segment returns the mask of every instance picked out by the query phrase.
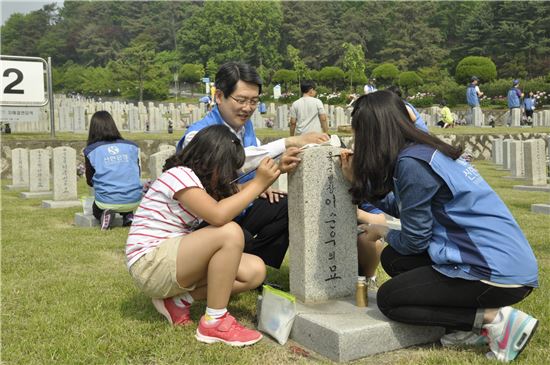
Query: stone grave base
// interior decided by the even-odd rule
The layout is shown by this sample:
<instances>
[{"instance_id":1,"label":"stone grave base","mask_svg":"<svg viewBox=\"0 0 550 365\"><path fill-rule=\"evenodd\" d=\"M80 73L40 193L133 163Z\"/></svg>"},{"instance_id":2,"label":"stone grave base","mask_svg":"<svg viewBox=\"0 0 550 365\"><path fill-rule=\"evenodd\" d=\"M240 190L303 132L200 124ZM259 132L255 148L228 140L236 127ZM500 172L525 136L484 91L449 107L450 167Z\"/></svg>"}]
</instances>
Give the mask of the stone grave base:
<instances>
[{"instance_id":1,"label":"stone grave base","mask_svg":"<svg viewBox=\"0 0 550 365\"><path fill-rule=\"evenodd\" d=\"M75 226L80 227L95 227L100 225L99 221L92 215L86 215L81 212L75 214L74 222ZM116 213L114 220L111 225L111 227L121 227L123 222L122 220L122 216Z\"/></svg>"},{"instance_id":2,"label":"stone grave base","mask_svg":"<svg viewBox=\"0 0 550 365\"><path fill-rule=\"evenodd\" d=\"M369 304L367 308L355 307L355 298L348 298L315 304L304 304L297 302L297 315L290 336L295 341L303 346L335 361L342 362L354 360L378 353L390 351L410 346L434 342L439 340L446 330L441 327L413 326L392 321L386 318L378 309L374 292L369 292Z\"/></svg>"},{"instance_id":3,"label":"stone grave base","mask_svg":"<svg viewBox=\"0 0 550 365\"><path fill-rule=\"evenodd\" d=\"M23 185L13 185L9 184L11 185L5 185L5 189L10 191L17 190L27 189L30 187Z\"/></svg>"},{"instance_id":4,"label":"stone grave base","mask_svg":"<svg viewBox=\"0 0 550 365\"><path fill-rule=\"evenodd\" d=\"M62 208L77 207L75 206L81 207L83 203L79 200L58 201L52 200L43 200L42 203L42 208Z\"/></svg>"},{"instance_id":5,"label":"stone grave base","mask_svg":"<svg viewBox=\"0 0 550 365\"><path fill-rule=\"evenodd\" d=\"M24 199L44 198L51 198L53 193L52 191L43 191L41 192L22 192L20 193L20 197Z\"/></svg>"},{"instance_id":6,"label":"stone grave base","mask_svg":"<svg viewBox=\"0 0 550 365\"><path fill-rule=\"evenodd\" d=\"M538 192L550 192L550 185L514 185L513 188L515 190L531 191Z\"/></svg>"},{"instance_id":7,"label":"stone grave base","mask_svg":"<svg viewBox=\"0 0 550 365\"><path fill-rule=\"evenodd\" d=\"M534 213L538 213L543 214L550 215L550 204L532 204L531 207L531 211Z\"/></svg>"}]
</instances>

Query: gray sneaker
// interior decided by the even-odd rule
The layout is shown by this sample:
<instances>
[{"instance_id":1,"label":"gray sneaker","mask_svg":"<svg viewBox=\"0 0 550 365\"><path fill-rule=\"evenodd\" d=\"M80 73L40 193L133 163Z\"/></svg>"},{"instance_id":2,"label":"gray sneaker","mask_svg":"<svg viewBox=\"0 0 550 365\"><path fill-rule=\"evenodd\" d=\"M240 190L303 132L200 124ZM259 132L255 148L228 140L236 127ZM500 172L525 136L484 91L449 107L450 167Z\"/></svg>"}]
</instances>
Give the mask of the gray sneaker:
<instances>
[{"instance_id":1,"label":"gray sneaker","mask_svg":"<svg viewBox=\"0 0 550 365\"><path fill-rule=\"evenodd\" d=\"M441 337L440 342L444 347L461 346L481 346L489 344L487 336L482 335L469 331L455 331Z\"/></svg>"}]
</instances>

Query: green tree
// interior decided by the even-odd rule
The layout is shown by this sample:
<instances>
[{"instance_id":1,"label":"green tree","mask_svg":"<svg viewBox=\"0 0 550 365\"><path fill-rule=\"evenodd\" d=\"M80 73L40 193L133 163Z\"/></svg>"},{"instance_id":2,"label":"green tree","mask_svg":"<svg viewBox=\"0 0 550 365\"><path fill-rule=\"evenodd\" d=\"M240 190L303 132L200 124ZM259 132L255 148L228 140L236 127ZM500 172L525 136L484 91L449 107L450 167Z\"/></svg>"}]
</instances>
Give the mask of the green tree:
<instances>
[{"instance_id":1,"label":"green tree","mask_svg":"<svg viewBox=\"0 0 550 365\"><path fill-rule=\"evenodd\" d=\"M296 73L298 80L298 84L301 84L301 81L307 73L308 69L307 65L303 61L300 56L300 51L296 48L291 45L287 45L287 53L291 62L293 66L293 69Z\"/></svg>"},{"instance_id":2,"label":"green tree","mask_svg":"<svg viewBox=\"0 0 550 365\"><path fill-rule=\"evenodd\" d=\"M204 67L200 64L184 64L181 68L180 72L181 76L181 80L190 84L192 96L194 95L194 86L201 81L204 76L205 72Z\"/></svg>"},{"instance_id":3,"label":"green tree","mask_svg":"<svg viewBox=\"0 0 550 365\"><path fill-rule=\"evenodd\" d=\"M206 64L209 58L220 64L231 60L239 60L248 62L256 66L264 64L268 67L274 67L279 65L282 59L279 49L280 45L280 30L283 18L280 2L205 2L203 7L182 24L178 34L178 48L186 51L181 53L183 61L189 63L198 63Z\"/></svg>"},{"instance_id":4,"label":"green tree","mask_svg":"<svg viewBox=\"0 0 550 365\"><path fill-rule=\"evenodd\" d=\"M215 58L209 58L206 65L206 74L210 79L211 81L215 81L215 76L219 68L219 67L218 63L213 59Z\"/></svg>"},{"instance_id":5,"label":"green tree","mask_svg":"<svg viewBox=\"0 0 550 365\"><path fill-rule=\"evenodd\" d=\"M361 45L354 45L350 43L344 42L342 46L345 51L342 64L345 71L347 71L350 83L350 91L353 91L353 85L354 75L364 74L366 66L364 54L363 49Z\"/></svg>"},{"instance_id":6,"label":"green tree","mask_svg":"<svg viewBox=\"0 0 550 365\"><path fill-rule=\"evenodd\" d=\"M331 86L333 92L336 91L336 85L344 81L345 77L345 73L341 68L332 66L328 66L321 69L319 75L319 79L327 85Z\"/></svg>"},{"instance_id":7,"label":"green tree","mask_svg":"<svg viewBox=\"0 0 550 365\"><path fill-rule=\"evenodd\" d=\"M404 89L406 94L407 94L409 89L415 88L421 85L422 85L423 81L419 75L416 72L412 71L406 71L399 74L399 83L400 87Z\"/></svg>"},{"instance_id":8,"label":"green tree","mask_svg":"<svg viewBox=\"0 0 550 365\"><path fill-rule=\"evenodd\" d=\"M130 95L134 94L135 89L138 93L139 101L143 101L144 91L147 82L154 80L156 76L155 71L153 66L155 57L155 53L154 48L150 42L137 39L121 52L118 58L115 62L111 62L109 65L116 79L122 83L124 88Z\"/></svg>"},{"instance_id":9,"label":"green tree","mask_svg":"<svg viewBox=\"0 0 550 365\"><path fill-rule=\"evenodd\" d=\"M464 84L468 82L473 75L479 77L482 82L488 82L496 79L497 73L496 66L490 58L478 56L469 56L461 60L456 67L455 78L459 84Z\"/></svg>"},{"instance_id":10,"label":"green tree","mask_svg":"<svg viewBox=\"0 0 550 365\"><path fill-rule=\"evenodd\" d=\"M378 66L374 69L372 73L372 77L376 78L378 83L383 86L388 86L394 83L397 79L399 75L399 71L397 67L393 64L389 63L385 63Z\"/></svg>"},{"instance_id":11,"label":"green tree","mask_svg":"<svg viewBox=\"0 0 550 365\"><path fill-rule=\"evenodd\" d=\"M297 79L297 75L295 71L286 69L280 69L275 72L272 79L274 82L281 83L285 86L284 87L285 92L288 92L288 87L291 83L296 81Z\"/></svg>"}]
</instances>

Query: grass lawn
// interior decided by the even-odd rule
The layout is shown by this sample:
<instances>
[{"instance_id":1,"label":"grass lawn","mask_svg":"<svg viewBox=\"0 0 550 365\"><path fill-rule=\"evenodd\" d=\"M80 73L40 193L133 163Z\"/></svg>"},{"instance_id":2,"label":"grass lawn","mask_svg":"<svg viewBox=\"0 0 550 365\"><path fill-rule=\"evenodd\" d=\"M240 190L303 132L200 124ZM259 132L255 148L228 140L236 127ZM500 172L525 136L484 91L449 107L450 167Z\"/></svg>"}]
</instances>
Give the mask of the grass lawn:
<instances>
[{"instance_id":1,"label":"grass lawn","mask_svg":"<svg viewBox=\"0 0 550 365\"><path fill-rule=\"evenodd\" d=\"M81 208L40 209L41 200L21 200L17 193L3 190L1 201L2 244L1 287L1 322L2 364L303 364L331 362L313 353L303 352L291 340L283 347L267 339L254 346L241 349L218 344L206 345L194 340L195 325L175 329L154 309L150 301L135 288L125 267L124 248L128 228L116 228L107 232L94 228L77 228L72 225L74 214ZM517 306L541 320L538 331L516 364L550 364L550 233L550 217L530 213L530 204L550 201L548 194L512 190L513 181L501 178L507 173L498 171L489 162L477 162L476 166L510 208L532 245L540 265L540 288ZM495 364L485 358L482 349L444 349L434 344L381 354L353 362L359 364ZM229 310L248 325L254 322L256 293L248 292L231 299ZM270 270L268 280L288 288L288 264L280 271ZM193 306L192 317L197 320L204 310L204 301ZM85 181L80 179L79 192L86 195ZM2 185L11 183L3 179Z\"/></svg>"}]
</instances>

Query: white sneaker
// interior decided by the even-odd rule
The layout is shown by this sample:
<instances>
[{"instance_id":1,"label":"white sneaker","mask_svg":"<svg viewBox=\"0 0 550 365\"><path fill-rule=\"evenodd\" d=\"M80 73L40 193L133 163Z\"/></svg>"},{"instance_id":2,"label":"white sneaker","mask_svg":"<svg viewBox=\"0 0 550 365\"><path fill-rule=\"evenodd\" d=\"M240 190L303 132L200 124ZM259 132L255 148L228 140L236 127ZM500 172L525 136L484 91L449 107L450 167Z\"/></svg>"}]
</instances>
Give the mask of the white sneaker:
<instances>
[{"instance_id":1,"label":"white sneaker","mask_svg":"<svg viewBox=\"0 0 550 365\"><path fill-rule=\"evenodd\" d=\"M488 344L488 339L486 336L482 335L469 331L454 331L443 336L440 340L441 344L445 347L458 346L480 346Z\"/></svg>"},{"instance_id":2,"label":"white sneaker","mask_svg":"<svg viewBox=\"0 0 550 365\"><path fill-rule=\"evenodd\" d=\"M502 307L499 312L503 319L497 323L484 325L483 328L487 330L491 352L496 359L503 362L508 362L514 360L518 356L528 343L535 331L538 324L538 320L527 314L511 307Z\"/></svg>"},{"instance_id":3,"label":"white sneaker","mask_svg":"<svg viewBox=\"0 0 550 365\"><path fill-rule=\"evenodd\" d=\"M377 283L375 278L370 278L368 279L367 280L367 290L370 291L377 292L378 290L378 288Z\"/></svg>"}]
</instances>

